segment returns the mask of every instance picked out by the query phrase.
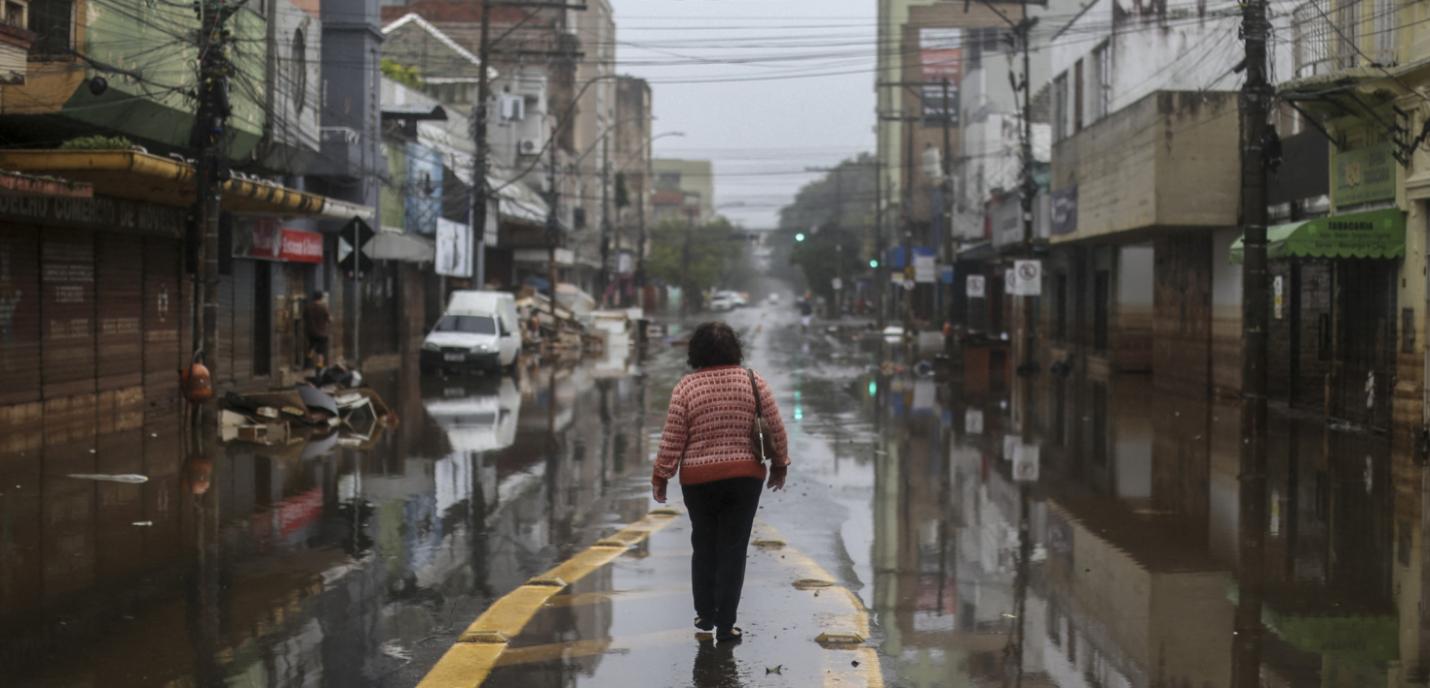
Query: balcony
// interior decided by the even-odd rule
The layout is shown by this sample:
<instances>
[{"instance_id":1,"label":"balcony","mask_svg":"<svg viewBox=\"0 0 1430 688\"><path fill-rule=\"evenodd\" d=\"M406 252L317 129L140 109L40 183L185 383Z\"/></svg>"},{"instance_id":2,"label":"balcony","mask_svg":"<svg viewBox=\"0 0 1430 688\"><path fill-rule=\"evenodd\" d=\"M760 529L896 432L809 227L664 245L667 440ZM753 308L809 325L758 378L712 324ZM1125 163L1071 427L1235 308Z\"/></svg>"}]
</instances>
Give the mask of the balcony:
<instances>
[{"instance_id":1,"label":"balcony","mask_svg":"<svg viewBox=\"0 0 1430 688\"><path fill-rule=\"evenodd\" d=\"M1235 226L1239 183L1238 106L1235 92L1157 91L1104 118L1056 144L1053 152L1051 197L1059 208L1051 212L1050 229L1052 243L1099 238L1135 239L1156 231L1218 228Z\"/></svg>"},{"instance_id":2,"label":"balcony","mask_svg":"<svg viewBox=\"0 0 1430 688\"><path fill-rule=\"evenodd\" d=\"M1297 81L1331 77L1354 77L1359 70L1365 70L1365 76L1381 76L1384 70L1401 64L1397 43L1399 4L1394 0L1311 0L1295 8L1292 18L1294 77Z\"/></svg>"}]
</instances>

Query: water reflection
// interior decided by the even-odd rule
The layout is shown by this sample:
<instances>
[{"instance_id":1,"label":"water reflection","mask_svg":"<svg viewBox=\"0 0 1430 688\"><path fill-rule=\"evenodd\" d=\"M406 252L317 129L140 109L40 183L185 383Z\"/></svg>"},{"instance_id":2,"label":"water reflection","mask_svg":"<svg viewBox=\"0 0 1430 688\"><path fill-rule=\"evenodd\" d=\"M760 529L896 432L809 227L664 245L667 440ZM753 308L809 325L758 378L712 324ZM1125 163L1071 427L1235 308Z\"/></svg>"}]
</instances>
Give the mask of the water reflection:
<instances>
[{"instance_id":1,"label":"water reflection","mask_svg":"<svg viewBox=\"0 0 1430 688\"><path fill-rule=\"evenodd\" d=\"M877 374L868 377L880 439L875 505L875 592L868 598L878 617L887 673L909 686L938 686L958 682L1072 686L1233 686L1234 669L1249 661L1261 685L1398 686L1424 666L1420 626L1420 468L1395 456L1389 439L1282 412L1272 413L1264 509L1239 483L1239 407L1235 402L1181 399L1154 390L1147 379L1128 376L1103 381L1052 376L1030 386L985 384L985 375L939 388L932 410L918 379ZM1261 567L1241 565L1254 556Z\"/></svg>"},{"instance_id":2,"label":"water reflection","mask_svg":"<svg viewBox=\"0 0 1430 688\"><path fill-rule=\"evenodd\" d=\"M645 450L644 379L616 371L599 380L581 367L539 370L520 378L420 381L414 376L378 376L373 385L398 408L404 423L367 444L311 453L306 446L200 445L186 461L175 409L168 414L137 407L95 424L96 409L46 418L36 431L0 439L0 659L7 685L184 685L349 686L414 684L462 627L493 599L597 536L600 523L629 520L644 500L609 487L641 465ZM150 478L138 485L67 479L68 473L138 473Z\"/></svg>"},{"instance_id":3,"label":"water reflection","mask_svg":"<svg viewBox=\"0 0 1430 688\"><path fill-rule=\"evenodd\" d=\"M718 646L712 639L701 639L693 662L691 683L694 688L742 688L744 684L740 677L739 671L734 656L735 649L731 645Z\"/></svg>"}]
</instances>

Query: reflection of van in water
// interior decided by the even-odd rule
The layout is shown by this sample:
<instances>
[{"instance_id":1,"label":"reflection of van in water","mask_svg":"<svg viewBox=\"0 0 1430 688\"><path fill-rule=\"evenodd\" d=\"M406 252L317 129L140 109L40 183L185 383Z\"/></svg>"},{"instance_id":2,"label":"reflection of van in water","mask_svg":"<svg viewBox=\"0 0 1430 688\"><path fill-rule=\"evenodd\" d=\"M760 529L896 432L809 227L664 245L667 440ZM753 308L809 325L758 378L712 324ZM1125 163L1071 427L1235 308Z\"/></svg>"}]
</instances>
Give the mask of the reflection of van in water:
<instances>
[{"instance_id":1,"label":"reflection of van in water","mask_svg":"<svg viewBox=\"0 0 1430 688\"><path fill-rule=\"evenodd\" d=\"M423 342L420 365L424 371L446 368L477 368L494 371L513 367L522 345L522 337L513 295L503 292L464 290L453 292L445 312Z\"/></svg>"},{"instance_id":2,"label":"reflection of van in water","mask_svg":"<svg viewBox=\"0 0 1430 688\"><path fill-rule=\"evenodd\" d=\"M428 415L445 433L454 451L461 452L478 452L504 449L515 444L521 400L515 384L510 378L503 378L493 386L470 389L462 387L440 390L440 395L424 393L423 404Z\"/></svg>"}]
</instances>

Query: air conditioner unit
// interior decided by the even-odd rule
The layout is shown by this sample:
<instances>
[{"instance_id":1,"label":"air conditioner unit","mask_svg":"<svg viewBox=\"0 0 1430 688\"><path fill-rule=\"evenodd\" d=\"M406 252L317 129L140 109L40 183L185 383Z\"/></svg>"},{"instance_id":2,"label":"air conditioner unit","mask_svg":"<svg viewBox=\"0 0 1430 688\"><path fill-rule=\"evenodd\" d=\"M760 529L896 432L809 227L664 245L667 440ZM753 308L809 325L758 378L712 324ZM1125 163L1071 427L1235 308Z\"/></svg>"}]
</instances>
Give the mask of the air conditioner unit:
<instances>
[{"instance_id":1,"label":"air conditioner unit","mask_svg":"<svg viewBox=\"0 0 1430 688\"><path fill-rule=\"evenodd\" d=\"M539 153L541 147L539 142L534 139L523 139L519 141L518 148L520 155L535 155Z\"/></svg>"}]
</instances>

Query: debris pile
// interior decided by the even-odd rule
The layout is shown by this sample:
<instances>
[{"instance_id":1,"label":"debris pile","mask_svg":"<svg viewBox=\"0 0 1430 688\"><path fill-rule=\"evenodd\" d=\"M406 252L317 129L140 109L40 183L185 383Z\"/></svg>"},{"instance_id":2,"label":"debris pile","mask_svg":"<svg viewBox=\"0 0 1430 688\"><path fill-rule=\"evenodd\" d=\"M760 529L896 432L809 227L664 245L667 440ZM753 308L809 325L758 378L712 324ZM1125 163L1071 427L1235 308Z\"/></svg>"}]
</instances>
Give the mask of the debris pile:
<instances>
[{"instance_id":1,"label":"debris pile","mask_svg":"<svg viewBox=\"0 0 1430 688\"><path fill-rule=\"evenodd\" d=\"M296 458L307 459L320 457L336 447L367 448L379 437L383 428L395 426L399 418L376 392L363 385L360 372L333 365L290 389L250 394L227 393L223 398L219 421L220 439L225 443L239 442L267 447L277 454L293 454Z\"/></svg>"}]
</instances>

